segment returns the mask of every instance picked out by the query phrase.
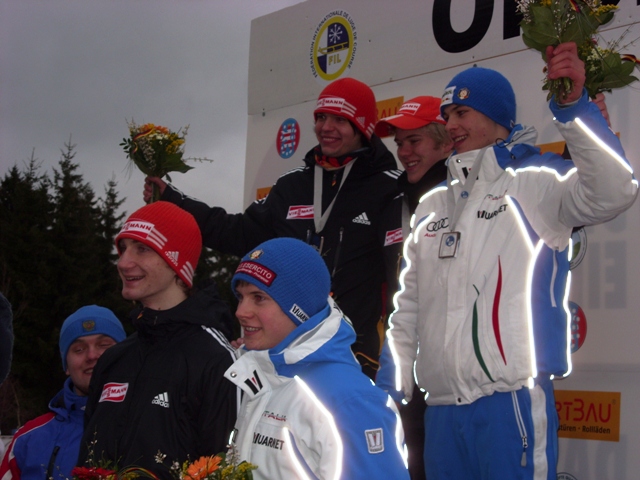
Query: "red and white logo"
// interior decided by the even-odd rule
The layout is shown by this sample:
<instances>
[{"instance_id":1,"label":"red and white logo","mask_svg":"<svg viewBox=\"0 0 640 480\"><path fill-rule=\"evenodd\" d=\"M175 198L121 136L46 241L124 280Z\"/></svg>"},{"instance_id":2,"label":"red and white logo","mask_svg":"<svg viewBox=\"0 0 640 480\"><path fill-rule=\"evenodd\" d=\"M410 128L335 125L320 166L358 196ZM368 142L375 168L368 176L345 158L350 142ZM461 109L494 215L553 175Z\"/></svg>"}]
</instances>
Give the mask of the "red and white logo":
<instances>
[{"instance_id":1,"label":"red and white logo","mask_svg":"<svg viewBox=\"0 0 640 480\"><path fill-rule=\"evenodd\" d=\"M298 206L291 206L290 205L286 219L314 219L314 209L313 205L300 205Z\"/></svg>"},{"instance_id":2,"label":"red and white logo","mask_svg":"<svg viewBox=\"0 0 640 480\"><path fill-rule=\"evenodd\" d=\"M102 393L99 402L109 401L112 402L123 402L125 398L128 388L128 383L108 383L104 385Z\"/></svg>"},{"instance_id":3,"label":"red and white logo","mask_svg":"<svg viewBox=\"0 0 640 480\"><path fill-rule=\"evenodd\" d=\"M398 243L402 243L403 239L403 237L402 228L398 228L398 229L386 232L384 246L386 246Z\"/></svg>"},{"instance_id":4,"label":"red and white logo","mask_svg":"<svg viewBox=\"0 0 640 480\"><path fill-rule=\"evenodd\" d=\"M273 271L266 267L255 262L249 261L245 261L240 263L236 270L236 273L243 273L252 277L259 281L267 286L271 286L271 285L277 276Z\"/></svg>"}]
</instances>

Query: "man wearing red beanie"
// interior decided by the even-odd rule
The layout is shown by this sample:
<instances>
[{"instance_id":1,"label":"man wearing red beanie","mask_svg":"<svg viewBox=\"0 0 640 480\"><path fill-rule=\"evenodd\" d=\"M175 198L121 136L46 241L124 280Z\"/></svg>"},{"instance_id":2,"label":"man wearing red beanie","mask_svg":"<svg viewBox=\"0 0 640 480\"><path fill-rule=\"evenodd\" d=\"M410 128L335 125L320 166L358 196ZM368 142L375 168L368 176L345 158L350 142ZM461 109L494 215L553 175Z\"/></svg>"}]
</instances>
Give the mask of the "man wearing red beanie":
<instances>
[{"instance_id":1,"label":"man wearing red beanie","mask_svg":"<svg viewBox=\"0 0 640 480\"><path fill-rule=\"evenodd\" d=\"M391 213L396 197L396 181L399 175L394 157L374 133L377 116L374 92L365 84L352 78L342 78L331 83L320 93L314 112L317 146L306 154L303 168L297 168L280 176L267 198L253 203L243 213L229 214L222 208L210 207L185 195L156 177L146 178L145 200L149 200L153 184L158 186L162 194L161 199L174 203L193 214L202 232L204 245L222 252L242 256L261 242L278 237L295 237L316 247L323 257L331 276L332 296L353 324L358 336L353 349L366 374L373 378L377 369L381 343L380 338L397 284L397 264L401 251L402 234L401 219Z\"/></svg>"},{"instance_id":2,"label":"man wearing red beanie","mask_svg":"<svg viewBox=\"0 0 640 480\"><path fill-rule=\"evenodd\" d=\"M239 404L239 395L235 386L223 378L224 372L235 360L234 350L222 333L231 319L228 307L218 296L215 286L192 292L193 275L201 250L201 235L195 220L190 214L170 203L161 201L143 207L130 216L115 240L119 256L117 266L123 285L122 294L125 299L136 301L140 306L130 314L137 331L96 364L90 386L90 394L86 409L85 431L81 447L80 464L85 463L93 451L93 458L116 462L121 467L134 465L145 468L160 478L172 478L169 468L154 461L159 450L171 462L183 462L218 453L224 450L235 421Z\"/></svg>"}]
</instances>

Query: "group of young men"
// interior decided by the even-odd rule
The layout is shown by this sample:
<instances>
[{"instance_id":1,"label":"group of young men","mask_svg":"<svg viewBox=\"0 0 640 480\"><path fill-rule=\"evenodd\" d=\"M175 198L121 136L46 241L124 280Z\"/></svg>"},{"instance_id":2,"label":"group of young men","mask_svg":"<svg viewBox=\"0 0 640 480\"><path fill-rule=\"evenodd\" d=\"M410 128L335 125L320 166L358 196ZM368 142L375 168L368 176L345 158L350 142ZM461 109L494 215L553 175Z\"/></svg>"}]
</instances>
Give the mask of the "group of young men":
<instances>
[{"instance_id":1,"label":"group of young men","mask_svg":"<svg viewBox=\"0 0 640 480\"><path fill-rule=\"evenodd\" d=\"M551 378L568 372L568 313L565 307L571 228L607 221L631 206L637 194L637 184L620 144L597 107L583 93L584 69L574 44L562 44L547 51L549 78L570 77L575 87L565 98L552 98L550 107L573 160L538 152L535 129L516 124L516 101L510 82L498 72L480 67L467 68L452 79L441 99L424 96L405 101L398 114L376 123L375 97L369 86L350 78L333 81L321 93L314 111L317 146L305 156L305 165L282 175L266 197L235 216L186 196L157 178L146 178L144 198L148 201L153 184L160 188L161 200L132 213L116 239L124 297L141 304L131 317L137 332L107 350L85 374L91 375L79 465L92 454L128 465L134 463L168 479L169 471L154 461L158 450L175 462L224 450L229 440L242 458L258 465L253 478L359 478L500 479L556 479L557 426ZM228 312L213 290L191 291L201 245L242 256L231 285L239 301L236 315L243 332L236 351L229 345ZM0 468L0 480L20 475L19 443L24 434L19 431ZM393 134L404 173L395 169L395 161L378 136ZM400 413L405 417L411 474L407 470ZM76 330L60 344L64 364L69 344L81 337ZM385 317L393 309L385 337Z\"/></svg>"}]
</instances>

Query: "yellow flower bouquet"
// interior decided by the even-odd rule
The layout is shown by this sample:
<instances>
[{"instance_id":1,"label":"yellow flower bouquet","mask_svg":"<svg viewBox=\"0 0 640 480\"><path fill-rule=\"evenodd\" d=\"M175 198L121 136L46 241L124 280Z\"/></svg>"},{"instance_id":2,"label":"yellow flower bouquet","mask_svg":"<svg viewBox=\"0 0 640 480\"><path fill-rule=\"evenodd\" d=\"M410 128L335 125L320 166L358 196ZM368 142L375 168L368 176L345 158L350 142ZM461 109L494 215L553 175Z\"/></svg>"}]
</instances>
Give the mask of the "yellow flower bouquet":
<instances>
[{"instance_id":1,"label":"yellow flower bouquet","mask_svg":"<svg viewBox=\"0 0 640 480\"><path fill-rule=\"evenodd\" d=\"M185 141L189 126L180 129L175 133L166 127L149 123L139 125L132 121L128 123L130 138L124 138L120 144L131 161L130 166L136 165L147 176L166 177L171 182L169 172L179 172L184 173L193 168L187 164L185 160L212 161L205 158L183 158ZM159 192L154 188L153 202L159 199Z\"/></svg>"}]
</instances>

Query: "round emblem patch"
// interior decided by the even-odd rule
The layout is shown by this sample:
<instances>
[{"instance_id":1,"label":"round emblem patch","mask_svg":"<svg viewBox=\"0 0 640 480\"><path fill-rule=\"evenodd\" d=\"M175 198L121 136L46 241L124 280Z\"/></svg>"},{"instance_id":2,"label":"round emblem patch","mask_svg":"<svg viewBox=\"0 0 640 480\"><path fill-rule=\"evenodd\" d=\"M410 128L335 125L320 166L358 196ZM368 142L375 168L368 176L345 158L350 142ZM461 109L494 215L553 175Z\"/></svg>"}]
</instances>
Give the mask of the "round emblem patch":
<instances>
[{"instance_id":1,"label":"round emblem patch","mask_svg":"<svg viewBox=\"0 0 640 480\"><path fill-rule=\"evenodd\" d=\"M261 257L263 253L263 250L256 250L252 252L251 253L249 256L251 259L257 259Z\"/></svg>"},{"instance_id":2,"label":"round emblem patch","mask_svg":"<svg viewBox=\"0 0 640 480\"><path fill-rule=\"evenodd\" d=\"M463 87L458 93L459 100L460 99L464 100L467 99L469 97L470 93L469 89L465 87Z\"/></svg>"},{"instance_id":3,"label":"round emblem patch","mask_svg":"<svg viewBox=\"0 0 640 480\"><path fill-rule=\"evenodd\" d=\"M587 322L585 314L581 307L576 303L569 301L568 304L571 317L570 321L571 341L571 352L572 354L578 351L585 341L587 333Z\"/></svg>"},{"instance_id":4,"label":"round emblem patch","mask_svg":"<svg viewBox=\"0 0 640 480\"><path fill-rule=\"evenodd\" d=\"M94 331L96 327L95 322L94 320L86 320L82 322L82 327L83 331L87 332Z\"/></svg>"},{"instance_id":5,"label":"round emblem patch","mask_svg":"<svg viewBox=\"0 0 640 480\"><path fill-rule=\"evenodd\" d=\"M281 124L278 134L277 141L277 147L280 157L285 159L289 158L294 154L298 147L300 139L300 130L298 122L294 118L289 118Z\"/></svg>"},{"instance_id":6,"label":"round emblem patch","mask_svg":"<svg viewBox=\"0 0 640 480\"><path fill-rule=\"evenodd\" d=\"M327 81L337 80L352 64L357 46L357 38L355 24L350 15L342 10L336 10L327 14L317 26L313 36L310 54L310 64L314 77Z\"/></svg>"}]
</instances>

